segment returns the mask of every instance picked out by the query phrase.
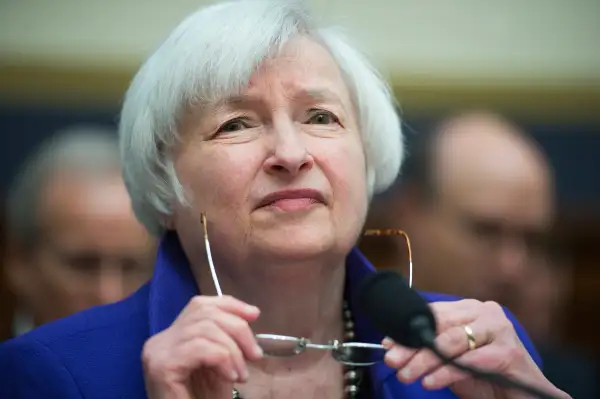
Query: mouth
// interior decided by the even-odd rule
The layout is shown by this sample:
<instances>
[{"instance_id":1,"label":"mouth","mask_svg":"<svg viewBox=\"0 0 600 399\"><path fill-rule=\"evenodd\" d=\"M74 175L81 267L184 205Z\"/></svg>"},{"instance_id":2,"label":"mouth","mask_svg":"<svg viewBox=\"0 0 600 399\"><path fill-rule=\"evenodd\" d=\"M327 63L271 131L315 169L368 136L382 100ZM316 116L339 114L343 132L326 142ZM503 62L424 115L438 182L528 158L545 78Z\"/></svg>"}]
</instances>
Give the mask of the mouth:
<instances>
[{"instance_id":1,"label":"mouth","mask_svg":"<svg viewBox=\"0 0 600 399\"><path fill-rule=\"evenodd\" d=\"M311 189L298 189L296 190L285 190L272 193L264 197L258 204L257 208L274 208L285 212L306 210L316 205L322 205L326 203L323 195L319 191Z\"/></svg>"}]
</instances>

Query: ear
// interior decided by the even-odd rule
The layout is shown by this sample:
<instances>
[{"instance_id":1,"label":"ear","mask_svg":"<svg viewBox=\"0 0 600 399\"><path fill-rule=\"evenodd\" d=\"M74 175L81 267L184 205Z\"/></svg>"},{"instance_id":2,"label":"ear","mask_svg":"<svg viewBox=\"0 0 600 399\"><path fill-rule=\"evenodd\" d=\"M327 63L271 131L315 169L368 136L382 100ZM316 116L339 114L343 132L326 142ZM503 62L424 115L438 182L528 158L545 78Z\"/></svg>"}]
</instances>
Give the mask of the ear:
<instances>
[{"instance_id":1,"label":"ear","mask_svg":"<svg viewBox=\"0 0 600 399\"><path fill-rule=\"evenodd\" d=\"M174 230L175 228L174 215L170 215L162 214L159 217L160 224L167 230Z\"/></svg>"},{"instance_id":2,"label":"ear","mask_svg":"<svg viewBox=\"0 0 600 399\"><path fill-rule=\"evenodd\" d=\"M11 236L7 237L3 269L4 275L6 279L7 285L11 292L21 298L29 296L31 290L35 280L31 274L31 270L33 266L30 261L32 258L32 251L26 249L24 245Z\"/></svg>"},{"instance_id":3,"label":"ear","mask_svg":"<svg viewBox=\"0 0 600 399\"><path fill-rule=\"evenodd\" d=\"M412 184L406 184L399 194L395 203L397 215L397 219L401 220L401 227L410 235L414 236L427 225L431 215L430 209L433 205L430 198L427 197L427 194L423 193L422 188L416 186Z\"/></svg>"},{"instance_id":4,"label":"ear","mask_svg":"<svg viewBox=\"0 0 600 399\"><path fill-rule=\"evenodd\" d=\"M396 208L397 206L397 211L401 219L407 221L418 212L420 211L423 202L422 195L414 185L405 185L402 190L397 196L395 203Z\"/></svg>"}]
</instances>

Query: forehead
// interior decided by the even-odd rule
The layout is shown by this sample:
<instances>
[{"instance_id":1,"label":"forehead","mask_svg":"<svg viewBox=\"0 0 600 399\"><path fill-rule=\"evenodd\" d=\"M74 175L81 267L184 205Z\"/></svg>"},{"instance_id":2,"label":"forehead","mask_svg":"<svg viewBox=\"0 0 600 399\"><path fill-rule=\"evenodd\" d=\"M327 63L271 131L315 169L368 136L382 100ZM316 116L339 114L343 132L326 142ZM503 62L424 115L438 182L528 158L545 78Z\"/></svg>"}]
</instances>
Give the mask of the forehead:
<instances>
[{"instance_id":1,"label":"forehead","mask_svg":"<svg viewBox=\"0 0 600 399\"><path fill-rule=\"evenodd\" d=\"M117 251L124 251L137 248L144 250L149 249L152 242L142 225L137 221L133 213L130 200L123 182L118 174L86 178L82 176L70 173L59 174L50 180L45 187L42 201L38 210L41 233L63 244L74 248L78 246L109 249Z\"/></svg>"},{"instance_id":2,"label":"forehead","mask_svg":"<svg viewBox=\"0 0 600 399\"><path fill-rule=\"evenodd\" d=\"M330 53L321 45L307 37L297 37L286 43L279 52L263 61L250 79L242 94L250 96L260 96L276 90L282 90L298 97L310 98L316 101L349 101L350 95L345 81L338 66Z\"/></svg>"},{"instance_id":3,"label":"forehead","mask_svg":"<svg viewBox=\"0 0 600 399\"><path fill-rule=\"evenodd\" d=\"M76 218L87 216L94 217L129 216L131 212L130 199L123 182L118 173L103 175L93 175L79 174L73 171L57 172L53 177L48 180L43 190L40 207L42 214L53 219Z\"/></svg>"},{"instance_id":4,"label":"forehead","mask_svg":"<svg viewBox=\"0 0 600 399\"><path fill-rule=\"evenodd\" d=\"M451 187L450 181L445 184L441 184L440 196L448 205L458 208L463 212L477 218L497 221L516 226L543 227L551 223L554 205L552 192L549 185L544 180L530 179L525 175L506 175L477 179L456 179L455 185Z\"/></svg>"},{"instance_id":5,"label":"forehead","mask_svg":"<svg viewBox=\"0 0 600 399\"><path fill-rule=\"evenodd\" d=\"M551 174L542 156L529 144L503 127L487 123L474 126L464 125L459 130L445 132L438 140L433 154L435 183L442 199L461 207L463 211L481 216L514 222L541 223L552 217L554 196Z\"/></svg>"}]
</instances>

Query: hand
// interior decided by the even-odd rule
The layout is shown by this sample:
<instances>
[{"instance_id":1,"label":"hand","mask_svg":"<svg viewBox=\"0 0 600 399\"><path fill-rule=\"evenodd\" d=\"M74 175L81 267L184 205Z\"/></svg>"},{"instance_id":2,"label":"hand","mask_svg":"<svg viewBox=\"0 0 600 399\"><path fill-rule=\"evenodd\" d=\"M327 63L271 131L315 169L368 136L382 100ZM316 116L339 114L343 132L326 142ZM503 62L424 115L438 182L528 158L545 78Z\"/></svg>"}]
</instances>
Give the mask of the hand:
<instances>
[{"instance_id":1,"label":"hand","mask_svg":"<svg viewBox=\"0 0 600 399\"><path fill-rule=\"evenodd\" d=\"M437 321L437 333L436 344L441 352L463 364L495 372L534 386L558 397L569 398L569 396L552 385L544 376L524 347L517 335L512 324L505 314L501 306L493 302L481 302L474 300L463 300L454 302L438 302L430 305ZM427 389L440 389L448 386L459 398L477 398L518 399L528 397L524 394L483 381L473 379L470 375L463 373L448 365L444 365L432 352L426 349L417 350L400 347L387 338L382 343L388 350L385 359L387 366L398 369L397 376L402 382L410 383L423 378L422 384ZM471 327L477 347L470 351L465 326Z\"/></svg>"},{"instance_id":2,"label":"hand","mask_svg":"<svg viewBox=\"0 0 600 399\"><path fill-rule=\"evenodd\" d=\"M248 377L246 360L259 360L262 356L262 350L258 345L249 324L259 316L259 310L232 297L226 296L221 297L195 296L188 304L170 327L147 340L142 351L142 360L148 396L153 399L173 398L180 399L204 398L217 399L230 399L234 382L245 382Z\"/></svg>"}]
</instances>

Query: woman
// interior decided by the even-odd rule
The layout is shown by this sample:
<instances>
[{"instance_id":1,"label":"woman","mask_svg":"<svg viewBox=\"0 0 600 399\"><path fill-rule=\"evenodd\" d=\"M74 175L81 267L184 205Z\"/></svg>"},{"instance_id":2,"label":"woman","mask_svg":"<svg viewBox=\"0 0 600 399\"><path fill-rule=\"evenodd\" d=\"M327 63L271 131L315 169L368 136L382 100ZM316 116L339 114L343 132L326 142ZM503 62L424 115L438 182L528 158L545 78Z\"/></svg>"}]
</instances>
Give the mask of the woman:
<instances>
[{"instance_id":1,"label":"woman","mask_svg":"<svg viewBox=\"0 0 600 399\"><path fill-rule=\"evenodd\" d=\"M396 176L403 156L400 126L388 89L366 62L336 32L317 28L298 4L278 1L242 1L206 7L183 22L141 68L126 95L120 128L125 177L137 216L152 233L164 236L151 283L123 302L85 312L44 327L2 347L2 386L12 397L109 398L115 397L186 398L334 398L351 397L404 398L520 398L519 394L476 381L442 365L428 351L415 352L383 340L387 352L368 367L343 357L343 351L309 350L294 357L295 344L306 341L279 341L269 334L306 338L315 343L354 340L376 347L383 339L362 316L353 301L361 278L374 270L353 247L361 231L371 196L389 186ZM513 325L498 305L426 295L439 321L439 348L469 364L489 368L565 397L545 379L531 356L537 356L517 324Z\"/></svg>"}]
</instances>

